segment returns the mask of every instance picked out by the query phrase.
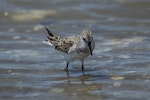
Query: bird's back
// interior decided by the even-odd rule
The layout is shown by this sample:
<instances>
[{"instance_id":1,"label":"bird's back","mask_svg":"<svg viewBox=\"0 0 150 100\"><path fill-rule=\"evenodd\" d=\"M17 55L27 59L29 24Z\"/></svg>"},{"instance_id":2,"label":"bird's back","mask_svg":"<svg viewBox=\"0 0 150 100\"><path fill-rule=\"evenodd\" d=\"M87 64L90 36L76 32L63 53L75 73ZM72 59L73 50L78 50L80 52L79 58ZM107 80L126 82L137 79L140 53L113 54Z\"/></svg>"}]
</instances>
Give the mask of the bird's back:
<instances>
[{"instance_id":1,"label":"bird's back","mask_svg":"<svg viewBox=\"0 0 150 100\"><path fill-rule=\"evenodd\" d=\"M62 37L54 36L54 34L52 34L52 32L48 29L46 27L47 33L48 31L49 36L46 36L48 37L44 40L44 44L45 42L47 44L55 47L55 49L59 51L67 54L68 53L69 53L70 48L72 48L76 41L75 38L77 38L77 36L66 37Z\"/></svg>"}]
</instances>

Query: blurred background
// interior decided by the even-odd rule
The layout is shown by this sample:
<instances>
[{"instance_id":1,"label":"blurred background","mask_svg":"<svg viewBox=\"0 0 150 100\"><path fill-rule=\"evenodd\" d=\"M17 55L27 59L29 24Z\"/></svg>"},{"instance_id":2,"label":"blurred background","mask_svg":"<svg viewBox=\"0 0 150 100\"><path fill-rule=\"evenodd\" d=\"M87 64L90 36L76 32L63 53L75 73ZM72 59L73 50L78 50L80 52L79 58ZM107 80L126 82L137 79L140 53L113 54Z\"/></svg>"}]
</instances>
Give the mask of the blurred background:
<instances>
[{"instance_id":1,"label":"blurred background","mask_svg":"<svg viewBox=\"0 0 150 100\"><path fill-rule=\"evenodd\" d=\"M60 100L64 99L69 100L84 100L82 99L91 100L91 99L98 100L149 100L150 95L149 90L150 92L150 1L148 0L88 0L85 1L77 0L13 0L1 0L0 3L0 100L14 100L18 99L25 100L42 100L40 99L49 100ZM94 52L94 56L88 57L85 62L85 70L83 75L81 69L81 62L77 61L73 62L69 67L69 72L68 74L63 70L65 66L65 61L63 57L59 55L56 51L43 43L44 38L47 36L44 26L48 27L51 31L60 36L71 36L80 34L83 29L91 29L93 33L96 44Z\"/></svg>"}]
</instances>

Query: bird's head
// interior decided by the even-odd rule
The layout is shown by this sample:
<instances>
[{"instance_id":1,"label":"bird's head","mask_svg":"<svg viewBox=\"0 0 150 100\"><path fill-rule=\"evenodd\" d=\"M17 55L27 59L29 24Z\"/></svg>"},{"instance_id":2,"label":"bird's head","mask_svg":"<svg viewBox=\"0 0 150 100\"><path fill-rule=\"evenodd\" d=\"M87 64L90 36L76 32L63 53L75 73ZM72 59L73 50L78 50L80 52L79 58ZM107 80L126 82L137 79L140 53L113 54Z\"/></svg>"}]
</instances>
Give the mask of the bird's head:
<instances>
[{"instance_id":1,"label":"bird's head","mask_svg":"<svg viewBox=\"0 0 150 100\"><path fill-rule=\"evenodd\" d=\"M81 34L84 42L88 45L90 52L91 56L92 54L92 45L93 39L92 32L89 30L84 30Z\"/></svg>"}]
</instances>

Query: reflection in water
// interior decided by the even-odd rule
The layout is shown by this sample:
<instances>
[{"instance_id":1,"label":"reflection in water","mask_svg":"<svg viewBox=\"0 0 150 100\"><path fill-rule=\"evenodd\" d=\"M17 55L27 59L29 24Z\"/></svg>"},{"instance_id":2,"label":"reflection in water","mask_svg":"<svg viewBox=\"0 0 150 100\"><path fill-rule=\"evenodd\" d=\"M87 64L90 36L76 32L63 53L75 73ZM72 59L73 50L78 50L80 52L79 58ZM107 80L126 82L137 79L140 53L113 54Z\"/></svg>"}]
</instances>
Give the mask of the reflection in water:
<instances>
[{"instance_id":1,"label":"reflection in water","mask_svg":"<svg viewBox=\"0 0 150 100\"><path fill-rule=\"evenodd\" d=\"M68 71L66 70L65 70L68 78L71 76L69 75L70 73L69 69ZM81 70L82 74L83 77L84 75L85 70Z\"/></svg>"},{"instance_id":2,"label":"reflection in water","mask_svg":"<svg viewBox=\"0 0 150 100\"><path fill-rule=\"evenodd\" d=\"M76 79L79 79L79 82L80 80L83 85L86 79L84 72L84 70L82 70L82 76L80 76ZM68 82L68 84L71 84L72 77L69 75L69 71L66 71Z\"/></svg>"},{"instance_id":3,"label":"reflection in water","mask_svg":"<svg viewBox=\"0 0 150 100\"><path fill-rule=\"evenodd\" d=\"M67 76L67 84L57 85L51 90L49 90L53 93L58 93L56 94L62 93L62 94L64 93L69 96L77 96L77 95L81 97L82 98L84 98L86 96L95 95L91 92L96 91L101 91L102 85L98 83L93 84L89 79L91 78L91 79L95 77L95 78L102 77L101 75L94 76L86 74L83 74L84 72L80 75L76 76L78 72L69 71L71 72L69 73L70 72L66 72ZM73 75L68 75L70 74L75 74Z\"/></svg>"}]
</instances>

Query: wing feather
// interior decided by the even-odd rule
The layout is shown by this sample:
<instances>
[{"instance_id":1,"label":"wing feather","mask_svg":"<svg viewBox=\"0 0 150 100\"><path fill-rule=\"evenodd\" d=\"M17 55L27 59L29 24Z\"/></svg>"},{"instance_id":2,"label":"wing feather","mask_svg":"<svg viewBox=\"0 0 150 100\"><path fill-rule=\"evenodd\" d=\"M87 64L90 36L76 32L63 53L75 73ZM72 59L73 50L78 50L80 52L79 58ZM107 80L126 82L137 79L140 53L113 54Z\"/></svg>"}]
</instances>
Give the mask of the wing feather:
<instances>
[{"instance_id":1,"label":"wing feather","mask_svg":"<svg viewBox=\"0 0 150 100\"><path fill-rule=\"evenodd\" d=\"M44 42L45 43L49 45L54 46L56 50L66 53L68 53L70 48L73 46L74 42L72 39L72 38L63 37L65 38L61 37L54 36L54 35L49 29L45 27L45 29L46 29L48 34L50 35L48 36L47 37Z\"/></svg>"},{"instance_id":2,"label":"wing feather","mask_svg":"<svg viewBox=\"0 0 150 100\"><path fill-rule=\"evenodd\" d=\"M59 42L56 47L56 49L63 52L68 53L71 47L72 47L74 43L75 42L68 38L61 38L63 39L59 40Z\"/></svg>"}]
</instances>

